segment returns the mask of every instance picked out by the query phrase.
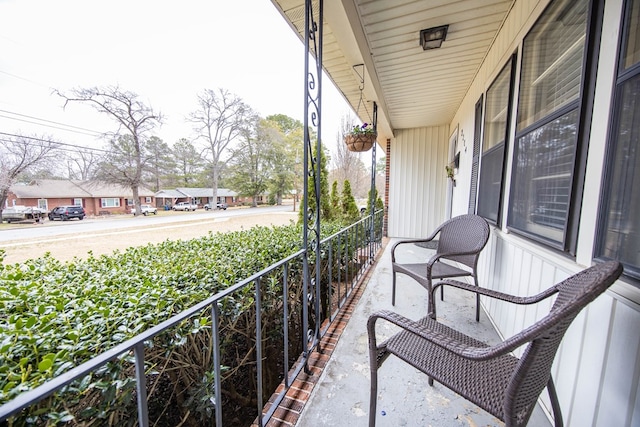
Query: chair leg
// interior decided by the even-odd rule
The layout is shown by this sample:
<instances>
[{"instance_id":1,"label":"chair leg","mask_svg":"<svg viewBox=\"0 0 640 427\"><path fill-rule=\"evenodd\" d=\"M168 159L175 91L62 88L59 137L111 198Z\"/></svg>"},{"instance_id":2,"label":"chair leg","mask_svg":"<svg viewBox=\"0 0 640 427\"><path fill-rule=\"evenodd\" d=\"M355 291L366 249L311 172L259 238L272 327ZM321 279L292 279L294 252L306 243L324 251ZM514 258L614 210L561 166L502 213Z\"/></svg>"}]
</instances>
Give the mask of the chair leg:
<instances>
[{"instance_id":1,"label":"chair leg","mask_svg":"<svg viewBox=\"0 0 640 427\"><path fill-rule=\"evenodd\" d=\"M372 366L370 370L371 375L370 386L370 394L369 417L369 427L375 427L376 420L377 402L377 367Z\"/></svg>"},{"instance_id":2,"label":"chair leg","mask_svg":"<svg viewBox=\"0 0 640 427\"><path fill-rule=\"evenodd\" d=\"M395 302L396 286L396 273L394 270L392 273L392 306L395 306Z\"/></svg>"},{"instance_id":3,"label":"chair leg","mask_svg":"<svg viewBox=\"0 0 640 427\"><path fill-rule=\"evenodd\" d=\"M480 296L477 292L476 294L476 321L479 322L480 312ZM475 285L477 288L479 286L478 282L477 277L478 276L474 275L474 279Z\"/></svg>"},{"instance_id":4,"label":"chair leg","mask_svg":"<svg viewBox=\"0 0 640 427\"><path fill-rule=\"evenodd\" d=\"M554 418L554 427L563 427L563 422L561 410L560 406L553 381L550 376L547 386L547 388L553 412Z\"/></svg>"},{"instance_id":5,"label":"chair leg","mask_svg":"<svg viewBox=\"0 0 640 427\"><path fill-rule=\"evenodd\" d=\"M428 286L426 286L428 293L428 311L427 313L429 317L435 320L436 318L436 310L435 299L436 297L432 287L431 281L429 281L426 285Z\"/></svg>"}]
</instances>

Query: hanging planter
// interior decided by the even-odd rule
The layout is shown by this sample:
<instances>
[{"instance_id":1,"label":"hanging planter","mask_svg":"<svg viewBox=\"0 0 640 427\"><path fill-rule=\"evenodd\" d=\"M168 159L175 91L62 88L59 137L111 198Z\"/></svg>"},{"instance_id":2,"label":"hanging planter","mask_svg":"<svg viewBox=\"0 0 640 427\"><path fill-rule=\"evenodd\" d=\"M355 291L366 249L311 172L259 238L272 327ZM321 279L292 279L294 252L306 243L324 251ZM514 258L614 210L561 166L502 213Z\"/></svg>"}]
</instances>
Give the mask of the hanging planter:
<instances>
[{"instance_id":1,"label":"hanging planter","mask_svg":"<svg viewBox=\"0 0 640 427\"><path fill-rule=\"evenodd\" d=\"M346 134L344 138L345 143L349 151L356 152L365 152L371 149L377 138L377 134L374 129L369 127L368 123L365 123L361 126L355 126L350 133Z\"/></svg>"}]
</instances>

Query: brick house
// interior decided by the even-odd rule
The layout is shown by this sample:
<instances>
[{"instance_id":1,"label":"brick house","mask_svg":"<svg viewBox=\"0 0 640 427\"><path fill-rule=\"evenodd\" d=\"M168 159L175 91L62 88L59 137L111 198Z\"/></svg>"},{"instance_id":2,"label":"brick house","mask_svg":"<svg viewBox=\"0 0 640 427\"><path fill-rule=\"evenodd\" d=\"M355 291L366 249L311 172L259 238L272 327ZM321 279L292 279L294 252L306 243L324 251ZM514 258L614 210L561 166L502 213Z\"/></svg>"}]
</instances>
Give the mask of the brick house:
<instances>
[{"instance_id":1,"label":"brick house","mask_svg":"<svg viewBox=\"0 0 640 427\"><path fill-rule=\"evenodd\" d=\"M57 206L70 205L80 205L84 207L87 215L96 215L129 213L133 204L132 190L126 187L99 181L88 181L56 179L38 179L27 184L21 183L14 184L10 187L8 197L5 203L7 207L17 205L36 207L49 211ZM140 203L149 204L155 205L155 196L152 190L140 186L139 191Z\"/></svg>"},{"instance_id":2,"label":"brick house","mask_svg":"<svg viewBox=\"0 0 640 427\"><path fill-rule=\"evenodd\" d=\"M168 206L181 202L189 202L197 204L201 208L208 203L213 206L213 188L187 187L180 187L175 189L161 190L154 194L157 202L157 207ZM247 198L239 197L237 193L231 190L223 188L218 188L217 193L217 198L216 202L225 203L229 206L236 206L241 204Z\"/></svg>"}]
</instances>

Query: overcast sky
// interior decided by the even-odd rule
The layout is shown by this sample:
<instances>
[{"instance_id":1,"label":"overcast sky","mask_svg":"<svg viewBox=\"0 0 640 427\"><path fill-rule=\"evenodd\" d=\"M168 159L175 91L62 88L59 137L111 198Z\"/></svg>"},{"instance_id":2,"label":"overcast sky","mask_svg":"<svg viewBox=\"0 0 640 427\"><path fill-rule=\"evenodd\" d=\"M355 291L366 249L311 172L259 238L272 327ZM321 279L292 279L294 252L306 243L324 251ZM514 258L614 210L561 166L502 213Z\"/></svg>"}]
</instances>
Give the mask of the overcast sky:
<instances>
[{"instance_id":1,"label":"overcast sky","mask_svg":"<svg viewBox=\"0 0 640 427\"><path fill-rule=\"evenodd\" d=\"M180 137L192 139L191 126L183 119L197 107L195 95L205 89L223 88L238 95L262 116L279 113L303 120L304 46L269 0L0 0L0 132L49 135L63 142L84 146L101 147L103 143L92 133L117 130L114 123L84 103L71 103L63 110L63 99L51 93L54 88L64 92L74 88L113 85L136 93L151 106L165 116L165 124L155 133L171 146ZM326 78L323 99L323 141L330 148L334 146L340 117L350 110Z\"/></svg>"}]
</instances>

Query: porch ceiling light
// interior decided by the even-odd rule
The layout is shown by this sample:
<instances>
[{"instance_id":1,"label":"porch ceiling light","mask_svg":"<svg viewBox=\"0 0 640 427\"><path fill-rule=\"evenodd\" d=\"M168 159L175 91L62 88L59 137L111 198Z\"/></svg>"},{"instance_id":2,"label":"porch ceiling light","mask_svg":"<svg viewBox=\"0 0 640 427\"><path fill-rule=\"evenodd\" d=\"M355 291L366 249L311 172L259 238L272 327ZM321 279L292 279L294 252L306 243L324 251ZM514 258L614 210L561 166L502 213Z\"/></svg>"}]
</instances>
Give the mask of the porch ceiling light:
<instances>
[{"instance_id":1,"label":"porch ceiling light","mask_svg":"<svg viewBox=\"0 0 640 427\"><path fill-rule=\"evenodd\" d=\"M435 27L427 29L420 30L420 43L424 50L436 49L441 47L442 43L446 38L448 28L448 24L443 26Z\"/></svg>"}]
</instances>

